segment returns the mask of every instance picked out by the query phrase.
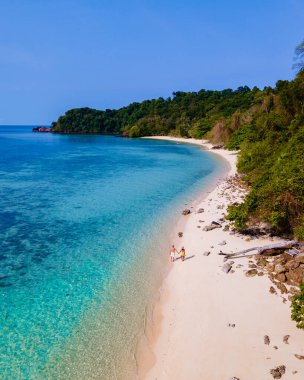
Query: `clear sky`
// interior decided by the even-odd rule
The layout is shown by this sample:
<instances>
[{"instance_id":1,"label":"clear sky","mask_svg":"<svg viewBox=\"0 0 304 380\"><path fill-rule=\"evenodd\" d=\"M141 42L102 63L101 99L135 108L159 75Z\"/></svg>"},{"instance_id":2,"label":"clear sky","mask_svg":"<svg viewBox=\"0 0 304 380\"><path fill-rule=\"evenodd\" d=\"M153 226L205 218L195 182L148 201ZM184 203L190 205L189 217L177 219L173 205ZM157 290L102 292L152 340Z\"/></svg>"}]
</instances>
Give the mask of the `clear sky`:
<instances>
[{"instance_id":1,"label":"clear sky","mask_svg":"<svg viewBox=\"0 0 304 380\"><path fill-rule=\"evenodd\" d=\"M174 91L196 91L202 89L214 89L235 88L241 85L256 86L274 85L278 79L292 79L294 75L292 68L294 49L304 38L304 0L298 0L87 0L0 0L0 124L49 124L70 108L87 106L100 109L121 107L131 102L160 96L167 97Z\"/></svg>"}]
</instances>

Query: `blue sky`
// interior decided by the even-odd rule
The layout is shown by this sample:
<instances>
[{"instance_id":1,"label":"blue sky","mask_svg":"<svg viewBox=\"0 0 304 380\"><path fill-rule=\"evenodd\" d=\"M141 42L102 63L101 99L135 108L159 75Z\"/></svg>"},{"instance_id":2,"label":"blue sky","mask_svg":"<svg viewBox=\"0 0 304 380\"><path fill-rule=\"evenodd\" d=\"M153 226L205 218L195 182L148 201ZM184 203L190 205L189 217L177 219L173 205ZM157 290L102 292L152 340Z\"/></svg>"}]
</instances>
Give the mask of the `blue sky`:
<instances>
[{"instance_id":1,"label":"blue sky","mask_svg":"<svg viewBox=\"0 0 304 380\"><path fill-rule=\"evenodd\" d=\"M0 124L49 124L70 108L87 106L100 109L121 107L131 102L160 96L167 97L174 91L196 91L202 89L214 89L235 88L241 85L256 86L274 85L278 79L291 79L295 76L292 69L294 49L304 38L304 0L298 0L153 0L106 1L100 0L0 0Z\"/></svg>"}]
</instances>

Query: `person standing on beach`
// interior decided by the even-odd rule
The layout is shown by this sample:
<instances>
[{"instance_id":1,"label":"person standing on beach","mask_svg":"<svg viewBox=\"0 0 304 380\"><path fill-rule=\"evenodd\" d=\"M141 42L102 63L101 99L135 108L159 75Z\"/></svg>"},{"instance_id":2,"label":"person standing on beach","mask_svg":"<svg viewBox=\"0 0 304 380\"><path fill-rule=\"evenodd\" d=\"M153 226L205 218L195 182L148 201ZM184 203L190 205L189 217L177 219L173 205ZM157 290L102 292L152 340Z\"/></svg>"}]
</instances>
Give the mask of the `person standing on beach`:
<instances>
[{"instance_id":1,"label":"person standing on beach","mask_svg":"<svg viewBox=\"0 0 304 380\"><path fill-rule=\"evenodd\" d=\"M175 261L175 253L178 253L174 245L173 244L170 250L170 261L173 262Z\"/></svg>"},{"instance_id":2,"label":"person standing on beach","mask_svg":"<svg viewBox=\"0 0 304 380\"><path fill-rule=\"evenodd\" d=\"M185 259L185 249L183 246L180 251L180 256L182 261L186 260Z\"/></svg>"}]
</instances>

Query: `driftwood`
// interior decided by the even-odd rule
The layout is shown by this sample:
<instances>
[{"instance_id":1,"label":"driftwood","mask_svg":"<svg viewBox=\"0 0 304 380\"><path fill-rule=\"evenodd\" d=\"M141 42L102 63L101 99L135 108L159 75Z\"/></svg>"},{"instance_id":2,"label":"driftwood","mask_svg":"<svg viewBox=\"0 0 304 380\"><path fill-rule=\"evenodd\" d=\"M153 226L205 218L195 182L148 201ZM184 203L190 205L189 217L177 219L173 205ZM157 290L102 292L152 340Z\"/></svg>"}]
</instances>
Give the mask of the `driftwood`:
<instances>
[{"instance_id":1,"label":"driftwood","mask_svg":"<svg viewBox=\"0 0 304 380\"><path fill-rule=\"evenodd\" d=\"M259 255L263 253L268 250L276 249L280 249L291 248L294 246L299 244L300 243L296 240L290 240L292 241L287 241L279 243L272 244L263 246L264 247L254 247L237 252L233 253L226 253L220 252L219 255L223 255L227 257L242 255L255 250L258 252L254 255Z\"/></svg>"}]
</instances>

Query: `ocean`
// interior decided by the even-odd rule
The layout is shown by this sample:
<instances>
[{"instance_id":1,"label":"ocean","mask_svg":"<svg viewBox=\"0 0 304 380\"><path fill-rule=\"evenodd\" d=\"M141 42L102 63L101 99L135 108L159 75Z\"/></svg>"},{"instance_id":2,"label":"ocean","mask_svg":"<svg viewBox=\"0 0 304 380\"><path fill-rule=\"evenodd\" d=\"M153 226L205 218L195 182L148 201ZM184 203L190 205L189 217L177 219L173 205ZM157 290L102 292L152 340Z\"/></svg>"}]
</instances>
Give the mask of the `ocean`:
<instances>
[{"instance_id":1,"label":"ocean","mask_svg":"<svg viewBox=\"0 0 304 380\"><path fill-rule=\"evenodd\" d=\"M144 330L147 314L160 285L168 264L168 253L172 228L176 223L183 208L197 197L219 174L223 167L222 162L197 146L147 139L132 139L92 135L58 135L46 133L31 133L31 126L0 126L0 371L2 379L136 379L136 345ZM178 247L178 236L174 242Z\"/></svg>"}]
</instances>

